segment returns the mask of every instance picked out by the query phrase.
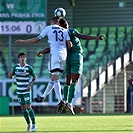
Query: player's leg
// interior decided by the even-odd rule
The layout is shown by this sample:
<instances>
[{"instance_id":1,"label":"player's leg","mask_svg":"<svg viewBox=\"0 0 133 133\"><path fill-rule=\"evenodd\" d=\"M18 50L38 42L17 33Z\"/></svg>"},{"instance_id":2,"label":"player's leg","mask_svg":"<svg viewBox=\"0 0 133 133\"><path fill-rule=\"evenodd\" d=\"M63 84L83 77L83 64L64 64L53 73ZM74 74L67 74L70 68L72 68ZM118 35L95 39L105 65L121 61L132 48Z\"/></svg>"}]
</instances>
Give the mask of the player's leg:
<instances>
[{"instance_id":1,"label":"player's leg","mask_svg":"<svg viewBox=\"0 0 133 133\"><path fill-rule=\"evenodd\" d=\"M53 81L50 81L47 86L45 91L41 97L43 97L45 99L48 94L49 96L49 94L52 90L54 85Z\"/></svg>"},{"instance_id":2,"label":"player's leg","mask_svg":"<svg viewBox=\"0 0 133 133\"><path fill-rule=\"evenodd\" d=\"M54 85L53 81L50 81L47 86L45 91L44 91L43 95L33 99L37 102L43 102L45 99L48 94L49 96L49 94L52 90Z\"/></svg>"},{"instance_id":3,"label":"player's leg","mask_svg":"<svg viewBox=\"0 0 133 133\"><path fill-rule=\"evenodd\" d=\"M74 53L71 57L71 76L72 82L69 89L68 98L68 107L72 114L74 114L72 102L74 98L77 86L78 81L82 73L83 69L83 56L79 53Z\"/></svg>"},{"instance_id":4,"label":"player's leg","mask_svg":"<svg viewBox=\"0 0 133 133\"><path fill-rule=\"evenodd\" d=\"M71 74L72 80L72 82L69 89L68 99L68 103L72 103L73 98L74 98L77 86L78 81L80 77L80 74L71 73L73 74Z\"/></svg>"},{"instance_id":5,"label":"player's leg","mask_svg":"<svg viewBox=\"0 0 133 133\"><path fill-rule=\"evenodd\" d=\"M31 93L28 93L24 94L24 96L26 108L28 112L30 118L32 122L32 126L31 129L32 131L36 131L37 128L35 119L35 115L34 111L31 106L31 101L32 103L31 97Z\"/></svg>"},{"instance_id":6,"label":"player's leg","mask_svg":"<svg viewBox=\"0 0 133 133\"><path fill-rule=\"evenodd\" d=\"M55 72L51 73L52 75L51 80L53 81L54 85L54 90L58 100L58 107L57 112L60 113L62 112L62 108L64 105L64 103L62 99L61 88L60 82L59 79L59 72Z\"/></svg>"},{"instance_id":7,"label":"player's leg","mask_svg":"<svg viewBox=\"0 0 133 133\"><path fill-rule=\"evenodd\" d=\"M66 84L64 86L64 101L67 102L68 102L68 92L70 87L71 81L71 74L67 74L66 77Z\"/></svg>"},{"instance_id":8,"label":"player's leg","mask_svg":"<svg viewBox=\"0 0 133 133\"><path fill-rule=\"evenodd\" d=\"M25 120L27 124L27 130L25 131L30 131L31 127L30 122L29 114L26 106L25 103L24 99L23 94L17 94L18 99L18 103L19 102L21 106L21 110L25 119Z\"/></svg>"},{"instance_id":9,"label":"player's leg","mask_svg":"<svg viewBox=\"0 0 133 133\"><path fill-rule=\"evenodd\" d=\"M65 68L66 82L66 84L64 86L64 101L67 102L68 102L68 92L70 87L71 81L71 65L70 60L69 60L71 56L70 55L69 53L67 56Z\"/></svg>"},{"instance_id":10,"label":"player's leg","mask_svg":"<svg viewBox=\"0 0 133 133\"><path fill-rule=\"evenodd\" d=\"M65 62L67 54L68 53L64 54L63 54L59 52L58 52L58 54L51 55L51 60L49 61L51 61L49 65L49 69L51 73L52 77L51 75L51 80L54 84L54 90L57 97L59 103L58 104L58 108L57 110L60 114L61 110L60 110L64 105L64 103L62 99L61 88L61 87L59 79L59 72L60 72L62 73L64 69Z\"/></svg>"}]
</instances>

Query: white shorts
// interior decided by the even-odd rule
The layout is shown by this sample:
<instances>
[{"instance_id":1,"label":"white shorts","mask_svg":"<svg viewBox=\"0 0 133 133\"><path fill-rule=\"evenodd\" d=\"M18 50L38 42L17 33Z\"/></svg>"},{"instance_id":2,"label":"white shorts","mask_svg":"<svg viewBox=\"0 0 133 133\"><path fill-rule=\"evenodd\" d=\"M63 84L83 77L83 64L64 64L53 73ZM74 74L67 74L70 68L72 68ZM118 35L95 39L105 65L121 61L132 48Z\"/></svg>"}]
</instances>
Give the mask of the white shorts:
<instances>
[{"instance_id":1,"label":"white shorts","mask_svg":"<svg viewBox=\"0 0 133 133\"><path fill-rule=\"evenodd\" d=\"M55 54L50 54L49 67L49 71L52 73L57 72L61 72L62 73L64 69L66 61L67 54L59 54L61 55L57 54L59 55Z\"/></svg>"}]
</instances>

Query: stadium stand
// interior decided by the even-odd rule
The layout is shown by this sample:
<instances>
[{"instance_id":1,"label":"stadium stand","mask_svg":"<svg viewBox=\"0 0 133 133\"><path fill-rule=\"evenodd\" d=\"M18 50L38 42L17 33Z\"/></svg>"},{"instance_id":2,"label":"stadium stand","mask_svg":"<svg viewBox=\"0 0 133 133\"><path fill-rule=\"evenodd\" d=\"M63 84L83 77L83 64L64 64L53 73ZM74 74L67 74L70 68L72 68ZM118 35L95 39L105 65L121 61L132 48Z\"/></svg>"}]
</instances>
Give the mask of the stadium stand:
<instances>
[{"instance_id":1,"label":"stadium stand","mask_svg":"<svg viewBox=\"0 0 133 133\"><path fill-rule=\"evenodd\" d=\"M95 51L95 53L97 57L97 59L100 59L102 55L106 48L106 40L102 40L104 41L98 41L98 46Z\"/></svg>"},{"instance_id":2,"label":"stadium stand","mask_svg":"<svg viewBox=\"0 0 133 133\"><path fill-rule=\"evenodd\" d=\"M82 29L82 33L85 34L90 34L90 28L88 27L83 27Z\"/></svg>"},{"instance_id":3,"label":"stadium stand","mask_svg":"<svg viewBox=\"0 0 133 133\"><path fill-rule=\"evenodd\" d=\"M90 34L94 36L97 36L99 33L99 28L97 27L92 27L91 29L91 33Z\"/></svg>"},{"instance_id":4,"label":"stadium stand","mask_svg":"<svg viewBox=\"0 0 133 133\"><path fill-rule=\"evenodd\" d=\"M121 26L117 27L113 26L109 27L76 27L76 29L80 32L84 34L97 35L101 34L105 34L107 37L105 40L99 41L92 40L88 41L80 39L83 50L83 55L85 63L85 67L84 71L90 67L90 66L94 66L94 68L98 69L98 66L103 69L106 67L106 64L110 64L112 62L117 58L122 55L122 53L126 51L128 49L129 45L131 42L132 30L132 26L126 26L128 27ZM42 49L40 48L35 48L31 49L31 48L24 47L22 48L17 46L17 49L19 49L19 52L26 52L28 55L28 61L27 63L33 64L33 66L37 74L37 76L42 77L49 77L49 73L47 69L48 67L47 63L48 59L44 57L38 57L33 53L35 52L36 54ZM3 56L5 61L5 65L8 66L8 61L9 51L7 47L4 47L3 50ZM16 54L13 54L13 59L16 59ZM14 65L14 60L12 60L12 68ZM96 63L94 62L99 62L98 64L94 64ZM33 49L34 51L32 54ZM17 60L15 63L16 64Z\"/></svg>"},{"instance_id":5,"label":"stadium stand","mask_svg":"<svg viewBox=\"0 0 133 133\"><path fill-rule=\"evenodd\" d=\"M78 31L78 32L82 33L82 28L80 27L75 27Z\"/></svg>"},{"instance_id":6,"label":"stadium stand","mask_svg":"<svg viewBox=\"0 0 133 133\"><path fill-rule=\"evenodd\" d=\"M3 65L0 61L0 79L6 78L5 71L3 68Z\"/></svg>"},{"instance_id":7,"label":"stadium stand","mask_svg":"<svg viewBox=\"0 0 133 133\"><path fill-rule=\"evenodd\" d=\"M99 34L102 34L107 36L108 27L107 29L107 27L100 27L99 30Z\"/></svg>"},{"instance_id":8,"label":"stadium stand","mask_svg":"<svg viewBox=\"0 0 133 133\"><path fill-rule=\"evenodd\" d=\"M96 40L91 40L87 42L87 46L88 52L89 54L94 53L97 46L96 44Z\"/></svg>"},{"instance_id":9,"label":"stadium stand","mask_svg":"<svg viewBox=\"0 0 133 133\"><path fill-rule=\"evenodd\" d=\"M41 73L42 62L43 60L43 56L39 57L37 55L38 52L42 50L42 48L37 48L36 50L36 54L35 54L33 66L36 73L38 77L41 77L40 73Z\"/></svg>"}]
</instances>

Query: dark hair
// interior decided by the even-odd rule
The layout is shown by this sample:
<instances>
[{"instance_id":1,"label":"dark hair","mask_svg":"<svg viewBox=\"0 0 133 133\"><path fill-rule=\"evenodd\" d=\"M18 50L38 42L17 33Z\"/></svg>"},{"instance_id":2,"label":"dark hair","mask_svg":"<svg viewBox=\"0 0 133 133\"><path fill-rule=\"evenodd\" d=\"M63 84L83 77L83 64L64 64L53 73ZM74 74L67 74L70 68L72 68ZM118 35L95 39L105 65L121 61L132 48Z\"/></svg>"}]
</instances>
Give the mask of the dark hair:
<instances>
[{"instance_id":1,"label":"dark hair","mask_svg":"<svg viewBox=\"0 0 133 133\"><path fill-rule=\"evenodd\" d=\"M57 15L56 17L54 17L50 20L53 21L54 23L58 23L60 20L60 19Z\"/></svg>"},{"instance_id":2,"label":"dark hair","mask_svg":"<svg viewBox=\"0 0 133 133\"><path fill-rule=\"evenodd\" d=\"M66 28L68 28L68 24L66 20L67 19L61 18L59 22L61 27L68 29Z\"/></svg>"},{"instance_id":3,"label":"dark hair","mask_svg":"<svg viewBox=\"0 0 133 133\"><path fill-rule=\"evenodd\" d=\"M24 55L26 56L26 53L23 52L18 54L18 58Z\"/></svg>"}]
</instances>

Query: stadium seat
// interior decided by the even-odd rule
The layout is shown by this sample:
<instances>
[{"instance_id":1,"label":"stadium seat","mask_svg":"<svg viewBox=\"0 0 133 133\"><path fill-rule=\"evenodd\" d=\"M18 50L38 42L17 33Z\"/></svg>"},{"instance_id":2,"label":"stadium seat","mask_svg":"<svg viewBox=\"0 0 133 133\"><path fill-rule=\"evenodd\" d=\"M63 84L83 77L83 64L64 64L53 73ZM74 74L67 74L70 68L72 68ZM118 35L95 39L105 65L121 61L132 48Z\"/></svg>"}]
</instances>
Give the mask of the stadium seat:
<instances>
[{"instance_id":1,"label":"stadium seat","mask_svg":"<svg viewBox=\"0 0 133 133\"><path fill-rule=\"evenodd\" d=\"M116 43L115 39L109 38L108 41L108 50L112 50L112 47L113 49L116 45Z\"/></svg>"},{"instance_id":2,"label":"stadium seat","mask_svg":"<svg viewBox=\"0 0 133 133\"><path fill-rule=\"evenodd\" d=\"M100 62L100 64L101 70L105 70L107 65L111 62L111 57L108 52L106 53L104 53Z\"/></svg>"},{"instance_id":3,"label":"stadium seat","mask_svg":"<svg viewBox=\"0 0 133 133\"><path fill-rule=\"evenodd\" d=\"M103 41L98 41L98 45L96 49L95 48L95 53L97 58L100 59L102 55L106 48L106 40L101 40Z\"/></svg>"},{"instance_id":4,"label":"stadium seat","mask_svg":"<svg viewBox=\"0 0 133 133\"><path fill-rule=\"evenodd\" d=\"M87 40L80 39L81 45L82 47L86 48Z\"/></svg>"},{"instance_id":5,"label":"stadium seat","mask_svg":"<svg viewBox=\"0 0 133 133\"><path fill-rule=\"evenodd\" d=\"M3 51L4 54L3 55L6 63L6 67L8 65L9 55L9 49L8 48L4 48Z\"/></svg>"},{"instance_id":6,"label":"stadium seat","mask_svg":"<svg viewBox=\"0 0 133 133\"><path fill-rule=\"evenodd\" d=\"M86 58L88 54L88 49L85 47L83 47L83 58Z\"/></svg>"},{"instance_id":7,"label":"stadium seat","mask_svg":"<svg viewBox=\"0 0 133 133\"><path fill-rule=\"evenodd\" d=\"M117 40L121 39L125 39L125 33L123 32L117 32Z\"/></svg>"},{"instance_id":8,"label":"stadium seat","mask_svg":"<svg viewBox=\"0 0 133 133\"><path fill-rule=\"evenodd\" d=\"M38 66L34 66L34 70L38 78L39 76L40 78L40 67Z\"/></svg>"},{"instance_id":9,"label":"stadium seat","mask_svg":"<svg viewBox=\"0 0 133 133\"><path fill-rule=\"evenodd\" d=\"M113 27L109 27L108 30L109 33L112 32L116 33L116 27L112 26Z\"/></svg>"},{"instance_id":10,"label":"stadium seat","mask_svg":"<svg viewBox=\"0 0 133 133\"><path fill-rule=\"evenodd\" d=\"M2 63L0 61L0 79L7 77L5 75L5 71L4 71Z\"/></svg>"},{"instance_id":11,"label":"stadium seat","mask_svg":"<svg viewBox=\"0 0 133 133\"><path fill-rule=\"evenodd\" d=\"M42 63L43 56L40 57L36 56L35 57L35 62L39 64L40 66Z\"/></svg>"},{"instance_id":12,"label":"stadium seat","mask_svg":"<svg viewBox=\"0 0 133 133\"><path fill-rule=\"evenodd\" d=\"M50 74L48 70L48 68L44 69L42 72L42 76L40 77L49 78L50 78Z\"/></svg>"},{"instance_id":13,"label":"stadium seat","mask_svg":"<svg viewBox=\"0 0 133 133\"><path fill-rule=\"evenodd\" d=\"M99 31L98 27L92 27L91 29L91 33L90 34L94 36L97 36Z\"/></svg>"},{"instance_id":14,"label":"stadium seat","mask_svg":"<svg viewBox=\"0 0 133 133\"><path fill-rule=\"evenodd\" d=\"M125 27L123 26L121 26L117 28L117 34L123 32L121 33L125 33Z\"/></svg>"},{"instance_id":15,"label":"stadium seat","mask_svg":"<svg viewBox=\"0 0 133 133\"><path fill-rule=\"evenodd\" d=\"M114 32L108 32L108 39L116 39L116 33Z\"/></svg>"},{"instance_id":16,"label":"stadium seat","mask_svg":"<svg viewBox=\"0 0 133 133\"><path fill-rule=\"evenodd\" d=\"M98 47L104 46L105 48L106 46L106 40L101 40L103 41L98 41Z\"/></svg>"},{"instance_id":17,"label":"stadium seat","mask_svg":"<svg viewBox=\"0 0 133 133\"><path fill-rule=\"evenodd\" d=\"M27 53L27 49L25 48L21 48L19 51L19 53L23 52Z\"/></svg>"},{"instance_id":18,"label":"stadium seat","mask_svg":"<svg viewBox=\"0 0 133 133\"><path fill-rule=\"evenodd\" d=\"M90 66L94 66L97 60L97 56L94 54L93 54L89 56L89 60Z\"/></svg>"},{"instance_id":19,"label":"stadium seat","mask_svg":"<svg viewBox=\"0 0 133 133\"><path fill-rule=\"evenodd\" d=\"M121 43L121 40L123 44L123 40L125 40L126 39L125 28L124 26L120 26L119 28L118 26L117 33L117 39L118 43Z\"/></svg>"},{"instance_id":20,"label":"stadium seat","mask_svg":"<svg viewBox=\"0 0 133 133\"><path fill-rule=\"evenodd\" d=\"M127 44L123 38L122 38L120 39L119 39L118 43L118 47L121 52L124 52L126 49Z\"/></svg>"},{"instance_id":21,"label":"stadium seat","mask_svg":"<svg viewBox=\"0 0 133 133\"><path fill-rule=\"evenodd\" d=\"M84 34L90 34L90 28L88 27L83 27L82 32Z\"/></svg>"},{"instance_id":22,"label":"stadium seat","mask_svg":"<svg viewBox=\"0 0 133 133\"><path fill-rule=\"evenodd\" d=\"M99 31L99 35L100 34L108 36L107 35L108 30L107 27L101 27Z\"/></svg>"},{"instance_id":23,"label":"stadium seat","mask_svg":"<svg viewBox=\"0 0 133 133\"><path fill-rule=\"evenodd\" d=\"M78 32L82 33L82 29L80 27L76 27L76 28L78 31Z\"/></svg>"},{"instance_id":24,"label":"stadium seat","mask_svg":"<svg viewBox=\"0 0 133 133\"><path fill-rule=\"evenodd\" d=\"M36 54L44 49L42 48L37 48L36 50Z\"/></svg>"},{"instance_id":25,"label":"stadium seat","mask_svg":"<svg viewBox=\"0 0 133 133\"><path fill-rule=\"evenodd\" d=\"M120 53L118 52L120 52L118 48L118 43L113 39L108 39L108 50L112 59L118 58L117 57Z\"/></svg>"},{"instance_id":26,"label":"stadium seat","mask_svg":"<svg viewBox=\"0 0 133 133\"><path fill-rule=\"evenodd\" d=\"M128 26L127 28L126 26L126 39L128 44L132 42L133 34L133 27L132 26Z\"/></svg>"},{"instance_id":27,"label":"stadium seat","mask_svg":"<svg viewBox=\"0 0 133 133\"><path fill-rule=\"evenodd\" d=\"M131 33L133 32L133 27L131 26L127 26L126 29L126 34Z\"/></svg>"},{"instance_id":28,"label":"stadium seat","mask_svg":"<svg viewBox=\"0 0 133 133\"><path fill-rule=\"evenodd\" d=\"M96 40L91 40L87 42L87 44L88 52L92 53L95 52L96 46Z\"/></svg>"}]
</instances>

